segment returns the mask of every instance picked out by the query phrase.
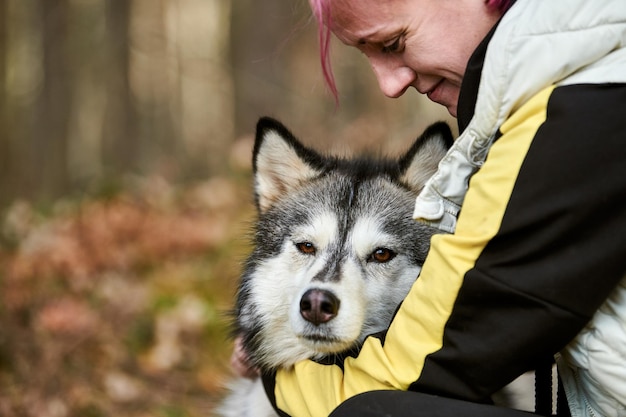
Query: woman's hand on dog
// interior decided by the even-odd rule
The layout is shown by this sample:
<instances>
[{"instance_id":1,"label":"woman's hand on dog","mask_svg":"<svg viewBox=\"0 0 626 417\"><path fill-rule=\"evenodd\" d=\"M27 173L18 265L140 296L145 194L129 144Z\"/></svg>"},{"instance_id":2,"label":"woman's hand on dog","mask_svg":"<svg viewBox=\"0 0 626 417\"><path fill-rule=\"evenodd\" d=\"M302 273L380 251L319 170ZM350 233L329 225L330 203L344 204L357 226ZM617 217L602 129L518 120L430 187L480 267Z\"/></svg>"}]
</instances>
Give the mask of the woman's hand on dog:
<instances>
[{"instance_id":1,"label":"woman's hand on dog","mask_svg":"<svg viewBox=\"0 0 626 417\"><path fill-rule=\"evenodd\" d=\"M236 375L246 378L252 379L257 378L260 374L259 369L251 364L248 357L247 353L244 349L241 336L236 336L234 343L234 349L230 360L231 366Z\"/></svg>"}]
</instances>

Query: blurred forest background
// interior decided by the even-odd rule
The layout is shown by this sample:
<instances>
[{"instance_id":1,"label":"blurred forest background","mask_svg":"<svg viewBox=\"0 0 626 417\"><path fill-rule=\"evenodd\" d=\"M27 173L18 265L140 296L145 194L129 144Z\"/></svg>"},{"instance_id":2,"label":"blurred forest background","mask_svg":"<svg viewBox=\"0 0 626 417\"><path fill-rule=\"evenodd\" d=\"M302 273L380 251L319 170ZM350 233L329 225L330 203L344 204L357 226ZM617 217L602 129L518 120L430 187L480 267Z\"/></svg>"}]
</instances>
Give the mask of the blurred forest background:
<instances>
[{"instance_id":1,"label":"blurred forest background","mask_svg":"<svg viewBox=\"0 0 626 417\"><path fill-rule=\"evenodd\" d=\"M227 333L228 316L254 213L250 188L250 157L255 124L259 116L270 115L282 120L300 139L324 152L345 153L366 150L390 155L402 151L431 121L450 120L447 112L410 92L396 101L384 98L365 59L358 52L334 43L332 56L341 100L338 108L323 83L318 58L316 29L305 0L0 0L0 416L48 417L151 416L178 417L209 416L229 375L228 359L232 345Z\"/></svg>"}]
</instances>

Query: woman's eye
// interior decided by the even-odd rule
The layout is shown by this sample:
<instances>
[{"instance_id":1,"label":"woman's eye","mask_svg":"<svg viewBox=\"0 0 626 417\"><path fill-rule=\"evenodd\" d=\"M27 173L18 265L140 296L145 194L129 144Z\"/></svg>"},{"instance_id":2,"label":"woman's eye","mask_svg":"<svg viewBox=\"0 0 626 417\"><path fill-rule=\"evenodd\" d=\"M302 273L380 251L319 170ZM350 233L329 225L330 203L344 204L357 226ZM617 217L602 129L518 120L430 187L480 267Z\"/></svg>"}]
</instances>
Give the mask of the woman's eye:
<instances>
[{"instance_id":1,"label":"woman's eye","mask_svg":"<svg viewBox=\"0 0 626 417\"><path fill-rule=\"evenodd\" d=\"M378 248L372 252L368 258L368 262L386 263L393 259L397 254L393 251L386 248Z\"/></svg>"},{"instance_id":2,"label":"woman's eye","mask_svg":"<svg viewBox=\"0 0 626 417\"><path fill-rule=\"evenodd\" d=\"M383 43L382 50L383 53L394 53L401 52L403 48L403 38L404 37L400 36L390 41Z\"/></svg>"},{"instance_id":3,"label":"woman's eye","mask_svg":"<svg viewBox=\"0 0 626 417\"><path fill-rule=\"evenodd\" d=\"M303 242L299 242L295 244L296 247L301 253L309 255L314 255L316 252L316 247L310 242L305 242L307 241Z\"/></svg>"}]
</instances>

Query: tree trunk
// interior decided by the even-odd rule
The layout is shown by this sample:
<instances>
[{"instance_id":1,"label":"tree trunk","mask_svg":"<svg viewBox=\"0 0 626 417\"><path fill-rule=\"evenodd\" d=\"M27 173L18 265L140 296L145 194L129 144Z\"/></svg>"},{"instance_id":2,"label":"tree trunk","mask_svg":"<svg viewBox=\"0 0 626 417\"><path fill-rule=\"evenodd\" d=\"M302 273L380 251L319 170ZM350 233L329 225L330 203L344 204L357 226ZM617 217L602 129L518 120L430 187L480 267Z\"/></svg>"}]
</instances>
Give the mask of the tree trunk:
<instances>
[{"instance_id":1,"label":"tree trunk","mask_svg":"<svg viewBox=\"0 0 626 417\"><path fill-rule=\"evenodd\" d=\"M115 172L126 172L136 170L139 151L139 141L136 125L137 113L132 100L129 78L130 48L129 36L130 14L132 6L132 0L106 0L106 13L107 57L105 61L107 66L106 81L107 88L106 95L106 106L103 130L103 162Z\"/></svg>"},{"instance_id":2,"label":"tree trunk","mask_svg":"<svg viewBox=\"0 0 626 417\"><path fill-rule=\"evenodd\" d=\"M69 5L67 0L39 0L38 5L41 23L44 79L36 105L34 126L31 131L29 154L33 156L29 175L30 189L41 191L37 197L48 198L58 196L68 190L67 153L67 137L71 98L71 75L68 57L67 45L68 9Z\"/></svg>"}]
</instances>

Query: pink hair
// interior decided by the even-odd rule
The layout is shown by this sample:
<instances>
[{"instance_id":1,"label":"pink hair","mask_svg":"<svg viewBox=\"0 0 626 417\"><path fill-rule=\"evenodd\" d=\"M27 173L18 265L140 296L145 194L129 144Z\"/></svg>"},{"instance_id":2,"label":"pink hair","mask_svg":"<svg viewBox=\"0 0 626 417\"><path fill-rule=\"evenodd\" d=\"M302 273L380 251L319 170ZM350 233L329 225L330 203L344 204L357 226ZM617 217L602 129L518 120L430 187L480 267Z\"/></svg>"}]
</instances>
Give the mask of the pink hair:
<instances>
[{"instance_id":1,"label":"pink hair","mask_svg":"<svg viewBox=\"0 0 626 417\"><path fill-rule=\"evenodd\" d=\"M318 33L320 60L323 74L326 84L338 104L338 91L335 80L330 59L331 22L330 9L330 0L309 0L313 14L317 21L318 25ZM503 13L511 6L514 0L485 0L487 7L498 12Z\"/></svg>"},{"instance_id":2,"label":"pink hair","mask_svg":"<svg viewBox=\"0 0 626 417\"><path fill-rule=\"evenodd\" d=\"M329 89L335 99L336 103L338 103L338 93L330 59L330 48L331 32L330 28L331 24L330 11L330 0L310 0L311 7L318 24L318 36L320 60L324 78Z\"/></svg>"}]
</instances>

